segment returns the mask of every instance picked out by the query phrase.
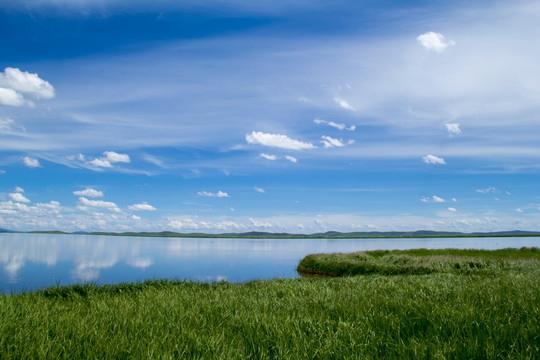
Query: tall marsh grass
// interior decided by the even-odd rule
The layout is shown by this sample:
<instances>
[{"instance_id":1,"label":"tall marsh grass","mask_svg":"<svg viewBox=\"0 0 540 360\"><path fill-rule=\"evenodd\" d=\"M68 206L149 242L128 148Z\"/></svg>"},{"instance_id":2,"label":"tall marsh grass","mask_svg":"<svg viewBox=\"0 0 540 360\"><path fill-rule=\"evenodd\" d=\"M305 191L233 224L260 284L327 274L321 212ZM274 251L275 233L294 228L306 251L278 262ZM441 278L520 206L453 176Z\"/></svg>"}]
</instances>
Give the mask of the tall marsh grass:
<instances>
[{"instance_id":1,"label":"tall marsh grass","mask_svg":"<svg viewBox=\"0 0 540 360\"><path fill-rule=\"evenodd\" d=\"M208 284L165 280L140 283L100 286L92 284L48 288L40 291L0 296L0 359L128 359L135 358L186 359L539 359L540 349L540 274L537 268L530 271L513 270L463 275L455 272L437 272L425 275L378 275L332 278L312 278L282 279L235 284L225 282Z\"/></svg>"}]
</instances>

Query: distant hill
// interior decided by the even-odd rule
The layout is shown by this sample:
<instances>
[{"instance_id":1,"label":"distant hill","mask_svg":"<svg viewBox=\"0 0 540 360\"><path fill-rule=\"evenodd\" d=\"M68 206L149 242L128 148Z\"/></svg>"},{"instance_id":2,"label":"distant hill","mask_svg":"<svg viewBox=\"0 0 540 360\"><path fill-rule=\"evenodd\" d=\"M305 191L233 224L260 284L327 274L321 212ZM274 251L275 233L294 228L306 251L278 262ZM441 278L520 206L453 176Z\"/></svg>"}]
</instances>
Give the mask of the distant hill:
<instances>
[{"instance_id":1,"label":"distant hill","mask_svg":"<svg viewBox=\"0 0 540 360\"><path fill-rule=\"evenodd\" d=\"M5 232L9 232L7 233L12 232L13 232L13 231L5 229L0 228L0 233Z\"/></svg>"},{"instance_id":2,"label":"distant hill","mask_svg":"<svg viewBox=\"0 0 540 360\"><path fill-rule=\"evenodd\" d=\"M160 237L202 238L289 238L294 239L317 238L339 239L352 238L416 238L423 237L427 238L448 237L493 237L516 236L540 236L540 232L520 231L520 230L496 232L481 232L473 233L451 232L423 230L403 232L346 232L330 231L321 233L305 234L278 233L254 231L239 233L222 233L218 234L196 233L181 233L168 231L156 232L125 232L121 233L111 232L91 232L85 233L83 232L71 233L74 234L121 236ZM45 232L31 232L34 233L63 234L68 233L57 231L47 231Z\"/></svg>"}]
</instances>

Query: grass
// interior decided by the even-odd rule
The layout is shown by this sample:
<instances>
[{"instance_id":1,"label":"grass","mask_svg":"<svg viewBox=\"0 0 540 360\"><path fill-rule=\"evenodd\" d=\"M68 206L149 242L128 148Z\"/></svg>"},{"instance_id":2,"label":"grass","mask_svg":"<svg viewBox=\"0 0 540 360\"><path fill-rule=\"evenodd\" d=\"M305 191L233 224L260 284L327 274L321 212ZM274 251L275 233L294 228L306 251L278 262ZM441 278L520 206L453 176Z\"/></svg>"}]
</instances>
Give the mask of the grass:
<instances>
[{"instance_id":1,"label":"grass","mask_svg":"<svg viewBox=\"0 0 540 360\"><path fill-rule=\"evenodd\" d=\"M364 275L351 277L282 279L235 284L223 282L210 284L163 280L140 283L99 286L95 284L54 287L35 292L0 296L0 359L144 358L175 359L495 359L538 359L540 352L540 275L537 256L518 257L512 261L536 264L489 272L433 272L426 275ZM372 257L382 259L391 255L381 252ZM414 255L424 258L433 255Z\"/></svg>"},{"instance_id":2,"label":"grass","mask_svg":"<svg viewBox=\"0 0 540 360\"><path fill-rule=\"evenodd\" d=\"M383 250L369 251L346 254L339 253L327 254L317 254L309 255L302 259L297 269L300 273L333 276L367 275L371 274L390 275L417 275L437 273L475 274L496 274L502 271L529 271L538 270L540 266L540 248L529 248L492 250L456 249L441 249Z\"/></svg>"}]
</instances>

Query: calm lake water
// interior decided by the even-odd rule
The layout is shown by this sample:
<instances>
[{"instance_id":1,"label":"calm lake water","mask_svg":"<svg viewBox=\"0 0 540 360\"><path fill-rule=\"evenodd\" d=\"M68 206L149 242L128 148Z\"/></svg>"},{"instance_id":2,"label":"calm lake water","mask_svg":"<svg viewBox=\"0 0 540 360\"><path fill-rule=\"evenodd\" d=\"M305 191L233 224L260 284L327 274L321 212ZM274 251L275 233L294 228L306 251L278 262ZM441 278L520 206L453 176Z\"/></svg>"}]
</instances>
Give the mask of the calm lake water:
<instances>
[{"instance_id":1,"label":"calm lake water","mask_svg":"<svg viewBox=\"0 0 540 360\"><path fill-rule=\"evenodd\" d=\"M140 281L148 279L170 278L199 281L219 281L242 282L259 279L286 278L298 277L296 266L305 255L313 253L346 252L381 249L442 248L463 248L494 249L512 247L540 247L540 238L535 237L519 238L495 238L377 239L216 239L160 238L71 235L18 234L1 233L0 238L0 292L6 293L37 289L58 284L64 285L76 283L93 282L100 284Z\"/></svg>"}]
</instances>

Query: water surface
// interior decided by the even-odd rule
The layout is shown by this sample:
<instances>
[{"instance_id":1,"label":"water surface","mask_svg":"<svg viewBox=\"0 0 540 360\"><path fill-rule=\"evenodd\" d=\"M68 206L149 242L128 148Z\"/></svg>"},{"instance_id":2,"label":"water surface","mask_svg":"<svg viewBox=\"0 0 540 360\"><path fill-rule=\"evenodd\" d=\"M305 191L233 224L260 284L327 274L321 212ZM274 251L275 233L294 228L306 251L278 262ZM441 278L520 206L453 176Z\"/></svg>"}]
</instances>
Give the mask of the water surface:
<instances>
[{"instance_id":1,"label":"water surface","mask_svg":"<svg viewBox=\"0 0 540 360\"><path fill-rule=\"evenodd\" d=\"M440 238L426 239L422 238L390 239L217 239L123 237L109 236L25 234L1 233L0 238L0 292L9 293L13 291L32 290L59 284L63 285L88 282L107 284L165 278L201 281L219 281L242 282L260 279L285 278L298 277L296 266L305 255L313 253L344 252L383 249L440 248L463 248L494 249L512 247L540 247L540 238L535 237L483 238Z\"/></svg>"}]
</instances>

